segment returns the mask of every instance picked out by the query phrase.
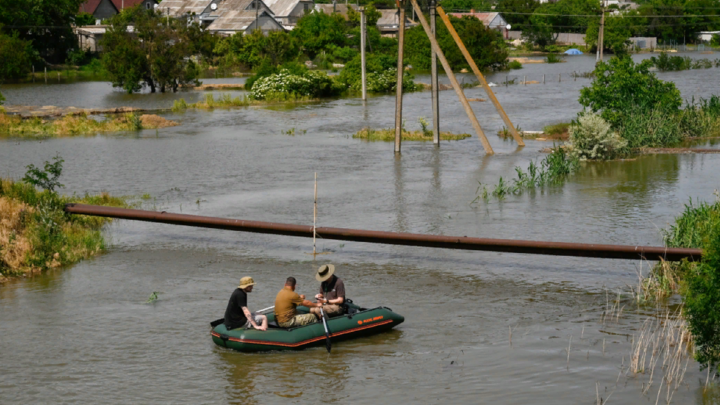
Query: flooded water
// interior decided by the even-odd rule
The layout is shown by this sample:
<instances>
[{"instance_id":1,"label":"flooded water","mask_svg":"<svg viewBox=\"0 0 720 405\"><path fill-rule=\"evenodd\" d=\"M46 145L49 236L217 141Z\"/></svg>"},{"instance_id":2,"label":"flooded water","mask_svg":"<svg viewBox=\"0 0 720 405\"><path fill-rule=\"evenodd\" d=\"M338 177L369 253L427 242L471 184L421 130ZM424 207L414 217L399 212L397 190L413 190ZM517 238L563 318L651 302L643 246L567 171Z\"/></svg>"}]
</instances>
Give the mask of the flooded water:
<instances>
[{"instance_id":1,"label":"flooded water","mask_svg":"<svg viewBox=\"0 0 720 405\"><path fill-rule=\"evenodd\" d=\"M618 403L664 400L666 392L658 394L659 376L646 394L642 393L648 375L625 375L630 356L632 335L653 311L623 299L624 311L615 323L601 321L609 295L637 283L637 271L648 271L648 262L550 257L484 252L468 252L318 240L323 255L312 261L310 240L121 221L108 227L109 252L95 259L29 279L14 280L0 287L0 403L75 402L114 403L376 403L411 402L576 404L595 403L597 395ZM380 128L393 126L394 97L380 95L365 103L353 98L285 108L255 108L162 114L183 124L158 131L39 141L0 140L0 177L21 177L27 164L38 164L58 153L66 160L63 178L66 193L152 194L145 208L206 215L303 224L312 224L313 174L318 172L319 225L378 230L518 239L652 245L662 244L661 232L690 199L713 200L720 163L717 155L654 155L629 161L589 164L565 185L472 205L479 182L490 185L514 176L514 168L542 158L547 142L529 141L524 149L493 135L504 125L490 103L471 103L497 154L486 157L477 138L443 143L438 150L429 143L403 143L402 157L394 157L391 143L368 143L352 139L351 134L365 126ZM314 268L324 261L334 262L352 300L366 306L384 305L405 316L406 321L392 332L333 345L330 356L322 347L293 353L242 354L215 347L209 336L209 322L222 316L228 297L242 276L251 275L258 284L250 297L251 308L270 307L286 276L297 276L301 294L315 291ZM545 73L546 85L496 87L496 92L512 121L528 131L576 117L578 91L590 80L569 78L570 71L590 71L595 58L578 56L558 65L530 65L509 74L540 81ZM206 93L124 95L105 83L2 86L9 104L86 106L170 106L175 98L198 99ZM661 78L675 81L685 98L711 95L720 68L660 74ZM683 385L673 396L674 403L713 403L712 395L702 393L706 375L691 361ZM473 133L453 91L441 92L441 129ZM404 100L406 128L418 128L418 117L431 117L429 92L409 94ZM467 97L484 97L481 89L467 89ZM157 303L144 304L153 291L160 292ZM494 83L505 81L504 73L489 76ZM295 137L282 134L295 127Z\"/></svg>"}]
</instances>

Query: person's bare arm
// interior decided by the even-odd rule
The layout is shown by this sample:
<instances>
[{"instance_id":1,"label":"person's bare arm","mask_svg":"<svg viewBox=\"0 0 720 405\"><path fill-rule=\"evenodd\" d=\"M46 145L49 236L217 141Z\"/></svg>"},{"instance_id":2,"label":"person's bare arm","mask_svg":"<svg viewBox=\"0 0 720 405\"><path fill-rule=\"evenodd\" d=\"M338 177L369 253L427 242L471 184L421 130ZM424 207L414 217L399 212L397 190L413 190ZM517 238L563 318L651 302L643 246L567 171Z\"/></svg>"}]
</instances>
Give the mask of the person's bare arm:
<instances>
[{"instance_id":1,"label":"person's bare arm","mask_svg":"<svg viewBox=\"0 0 720 405\"><path fill-rule=\"evenodd\" d=\"M322 303L330 304L335 305L339 305L344 303L344 298L342 297L338 297L338 298L329 300L324 298L321 298L319 301Z\"/></svg>"},{"instance_id":2,"label":"person's bare arm","mask_svg":"<svg viewBox=\"0 0 720 405\"><path fill-rule=\"evenodd\" d=\"M260 328L255 321L255 320L251 313L248 309L247 307L242 307L242 310L246 317L250 322L253 327L254 328L260 330L265 330Z\"/></svg>"}]
</instances>

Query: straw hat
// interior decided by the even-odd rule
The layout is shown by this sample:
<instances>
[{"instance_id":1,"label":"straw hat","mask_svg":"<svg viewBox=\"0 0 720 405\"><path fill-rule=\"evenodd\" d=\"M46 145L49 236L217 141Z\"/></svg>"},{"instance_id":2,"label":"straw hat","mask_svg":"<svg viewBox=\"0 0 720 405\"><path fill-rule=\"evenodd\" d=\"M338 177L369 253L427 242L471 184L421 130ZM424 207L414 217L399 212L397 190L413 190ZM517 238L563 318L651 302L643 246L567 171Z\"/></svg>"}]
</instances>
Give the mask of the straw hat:
<instances>
[{"instance_id":1,"label":"straw hat","mask_svg":"<svg viewBox=\"0 0 720 405\"><path fill-rule=\"evenodd\" d=\"M321 266L317 269L316 279L321 282L328 280L333 274L335 270L335 269L334 265L330 264L326 264Z\"/></svg>"},{"instance_id":2,"label":"straw hat","mask_svg":"<svg viewBox=\"0 0 720 405\"><path fill-rule=\"evenodd\" d=\"M255 285L254 280L250 277L243 277L242 279L241 277L240 283L238 288L243 289L244 289L250 286Z\"/></svg>"}]
</instances>

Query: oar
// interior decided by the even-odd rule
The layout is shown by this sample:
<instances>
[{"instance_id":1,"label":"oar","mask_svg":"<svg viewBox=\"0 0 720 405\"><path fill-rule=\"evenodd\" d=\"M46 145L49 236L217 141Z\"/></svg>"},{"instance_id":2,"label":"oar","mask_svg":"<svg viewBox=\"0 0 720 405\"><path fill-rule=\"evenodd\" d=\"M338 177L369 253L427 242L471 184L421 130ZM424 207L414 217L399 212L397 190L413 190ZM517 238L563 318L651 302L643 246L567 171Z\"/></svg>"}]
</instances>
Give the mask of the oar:
<instances>
[{"instance_id":1,"label":"oar","mask_svg":"<svg viewBox=\"0 0 720 405\"><path fill-rule=\"evenodd\" d=\"M326 342L326 347L329 354L331 351L331 343L328 328L325 317L324 312L321 305L320 310L322 319L325 331L326 339L325 344Z\"/></svg>"},{"instance_id":2,"label":"oar","mask_svg":"<svg viewBox=\"0 0 720 405\"><path fill-rule=\"evenodd\" d=\"M256 313L265 313L263 312L268 311L274 309L274 306L272 306L267 308L266 308L256 311Z\"/></svg>"}]
</instances>

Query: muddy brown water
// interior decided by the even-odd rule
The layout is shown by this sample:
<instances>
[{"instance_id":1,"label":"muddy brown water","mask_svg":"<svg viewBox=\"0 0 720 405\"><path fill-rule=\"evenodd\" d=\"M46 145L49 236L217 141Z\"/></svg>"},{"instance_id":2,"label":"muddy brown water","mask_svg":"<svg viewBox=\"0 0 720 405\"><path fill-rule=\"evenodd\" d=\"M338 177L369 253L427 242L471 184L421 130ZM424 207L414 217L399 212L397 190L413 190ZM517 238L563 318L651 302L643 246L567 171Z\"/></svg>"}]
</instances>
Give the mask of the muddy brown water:
<instances>
[{"instance_id":1,"label":"muddy brown water","mask_svg":"<svg viewBox=\"0 0 720 405\"><path fill-rule=\"evenodd\" d=\"M656 375L651 391L641 394L648 375L617 375L629 363L632 337L645 319L658 313L652 308L637 308L626 295L618 322L601 322L608 294L637 283L637 271L647 271L648 262L569 258L442 250L319 240L319 249L326 253L312 261L310 240L123 221L116 221L107 229L108 254L30 279L13 280L0 288L0 403L132 403L378 403L411 402L576 404L596 402L596 390L611 403L656 402L660 378ZM503 125L490 103L472 104L497 154L485 157L477 138L443 143L438 151L429 143L404 143L402 157L394 158L391 143L368 143L352 139L350 134L365 126L392 127L394 98L382 95L364 103L353 98L285 108L255 108L162 114L183 123L179 127L137 133L36 141L0 140L0 176L19 178L29 163L40 164L58 152L66 160L63 181L66 194L107 191L119 195L152 195L145 208L196 214L304 224L312 223L313 172L319 173L319 225L406 232L540 240L661 245L661 232L690 199L713 200L720 160L713 154L650 155L627 161L588 164L565 185L472 205L479 182L490 185L514 177L514 168L542 158L546 142L528 140L525 149L494 135ZM252 275L259 285L249 297L252 308L270 307L286 276L296 276L303 294L316 290L313 269L325 260L335 263L351 298L365 306L385 305L406 316L406 322L389 333L335 344L329 356L322 347L289 353L241 354L216 347L210 339L208 322L221 317L228 298L241 276ZM2 86L9 103L72 105L99 107L170 105L175 97L201 98L206 92L130 96L114 91L105 83L88 82L53 86ZM527 131L575 117L578 91L589 79L550 84L497 88L497 94L512 119ZM703 391L706 374L690 361L684 384L673 396L673 403L714 403L717 393ZM660 75L675 81L685 97L709 95L720 68ZM473 131L453 92L441 92L442 130ZM552 65L528 65L520 73L537 76L592 69L593 57ZM416 129L418 116L431 117L429 92L408 95L404 100L406 127ZM155 304L144 303L154 290L160 293ZM468 97L484 97L481 89L468 89ZM699 141L699 147L716 148L715 141ZM504 80L504 73L489 77L494 83ZM280 133L291 128L297 128L295 137ZM569 362L566 351L572 335Z\"/></svg>"}]
</instances>

